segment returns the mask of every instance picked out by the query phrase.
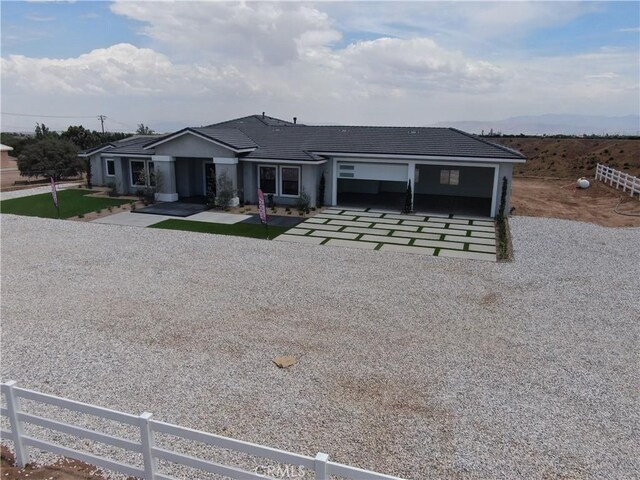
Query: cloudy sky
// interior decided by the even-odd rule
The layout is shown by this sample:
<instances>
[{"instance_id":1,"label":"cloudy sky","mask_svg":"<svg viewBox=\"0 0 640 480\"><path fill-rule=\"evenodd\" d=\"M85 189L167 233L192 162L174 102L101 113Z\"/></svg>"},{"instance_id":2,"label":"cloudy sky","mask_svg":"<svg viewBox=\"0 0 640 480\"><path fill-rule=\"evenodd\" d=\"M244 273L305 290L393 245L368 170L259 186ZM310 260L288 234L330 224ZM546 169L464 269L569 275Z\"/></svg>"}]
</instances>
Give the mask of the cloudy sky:
<instances>
[{"instance_id":1,"label":"cloudy sky","mask_svg":"<svg viewBox=\"0 0 640 480\"><path fill-rule=\"evenodd\" d=\"M205 124L264 111L271 116L311 123L394 125L424 125L453 120L496 120L512 116L555 113L618 116L638 113L640 101L640 2L285 2L279 3L257 2L10 2L1 2L1 101L3 130L32 130L35 121L43 121L56 130L77 123L99 129L97 115L106 114L108 130L130 130L142 122L159 131Z\"/></svg>"}]
</instances>

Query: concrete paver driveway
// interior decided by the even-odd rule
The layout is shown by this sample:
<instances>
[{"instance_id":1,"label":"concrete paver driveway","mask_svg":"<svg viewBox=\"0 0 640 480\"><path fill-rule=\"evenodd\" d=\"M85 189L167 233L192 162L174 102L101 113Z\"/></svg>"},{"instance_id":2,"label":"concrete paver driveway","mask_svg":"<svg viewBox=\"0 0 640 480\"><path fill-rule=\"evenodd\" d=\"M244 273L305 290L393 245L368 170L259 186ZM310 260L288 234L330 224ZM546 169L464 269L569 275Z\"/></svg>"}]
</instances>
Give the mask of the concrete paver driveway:
<instances>
[{"instance_id":1,"label":"concrete paver driveway","mask_svg":"<svg viewBox=\"0 0 640 480\"><path fill-rule=\"evenodd\" d=\"M276 238L279 241L358 248L457 258L466 258L489 261L496 261L496 245L494 220L488 218L478 219L463 217L447 217L431 215L405 215L372 210L361 211L336 208L327 209Z\"/></svg>"}]
</instances>

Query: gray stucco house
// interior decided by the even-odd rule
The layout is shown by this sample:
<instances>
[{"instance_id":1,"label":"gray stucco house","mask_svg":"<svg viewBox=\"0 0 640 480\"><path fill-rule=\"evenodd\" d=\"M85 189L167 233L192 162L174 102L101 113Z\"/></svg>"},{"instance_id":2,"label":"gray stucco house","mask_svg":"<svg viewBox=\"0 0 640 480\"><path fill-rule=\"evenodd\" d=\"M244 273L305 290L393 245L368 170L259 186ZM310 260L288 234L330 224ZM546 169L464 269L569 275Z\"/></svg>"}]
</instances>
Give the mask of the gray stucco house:
<instances>
[{"instance_id":1,"label":"gray stucco house","mask_svg":"<svg viewBox=\"0 0 640 480\"><path fill-rule=\"evenodd\" d=\"M403 209L407 183L411 181L415 211L495 216L499 207L502 178L507 177L510 192L513 163L524 163L526 158L518 152L452 128L341 126L309 126L262 115L249 116L202 127L189 127L164 136L137 136L79 153L91 162L93 183L97 185L115 184L119 193L132 194L144 187L151 177L140 172L161 172L162 184L158 186L156 196L159 201L171 202L190 197L204 197L209 186L225 172L238 192L238 202L256 203L258 187L281 205L294 205L303 191L309 195L312 206L317 204L321 174L325 174L324 204L393 209Z\"/></svg>"}]
</instances>

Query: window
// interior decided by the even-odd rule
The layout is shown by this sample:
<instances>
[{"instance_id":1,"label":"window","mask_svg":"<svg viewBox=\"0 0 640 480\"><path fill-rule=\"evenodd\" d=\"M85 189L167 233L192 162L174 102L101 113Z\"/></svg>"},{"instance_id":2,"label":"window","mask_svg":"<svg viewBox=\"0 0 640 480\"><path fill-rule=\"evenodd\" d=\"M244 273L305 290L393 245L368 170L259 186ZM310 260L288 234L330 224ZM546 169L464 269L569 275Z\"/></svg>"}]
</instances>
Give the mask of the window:
<instances>
[{"instance_id":1,"label":"window","mask_svg":"<svg viewBox=\"0 0 640 480\"><path fill-rule=\"evenodd\" d=\"M151 186L151 187L156 186L156 174L153 161L147 160L130 160L131 185L140 187Z\"/></svg>"},{"instance_id":2,"label":"window","mask_svg":"<svg viewBox=\"0 0 640 480\"><path fill-rule=\"evenodd\" d=\"M112 159L106 159L106 175L109 176L115 176L115 161Z\"/></svg>"},{"instance_id":3,"label":"window","mask_svg":"<svg viewBox=\"0 0 640 480\"><path fill-rule=\"evenodd\" d=\"M459 185L459 170L440 170L440 184L456 186Z\"/></svg>"},{"instance_id":4,"label":"window","mask_svg":"<svg viewBox=\"0 0 640 480\"><path fill-rule=\"evenodd\" d=\"M274 166L259 166L259 188L266 194L277 194L277 183L276 179L277 173L277 168Z\"/></svg>"},{"instance_id":5,"label":"window","mask_svg":"<svg viewBox=\"0 0 640 480\"><path fill-rule=\"evenodd\" d=\"M281 169L281 196L299 196L300 192L300 167L286 167L282 166Z\"/></svg>"},{"instance_id":6,"label":"window","mask_svg":"<svg viewBox=\"0 0 640 480\"><path fill-rule=\"evenodd\" d=\"M131 181L132 186L146 186L145 169L145 161L130 161Z\"/></svg>"}]
</instances>

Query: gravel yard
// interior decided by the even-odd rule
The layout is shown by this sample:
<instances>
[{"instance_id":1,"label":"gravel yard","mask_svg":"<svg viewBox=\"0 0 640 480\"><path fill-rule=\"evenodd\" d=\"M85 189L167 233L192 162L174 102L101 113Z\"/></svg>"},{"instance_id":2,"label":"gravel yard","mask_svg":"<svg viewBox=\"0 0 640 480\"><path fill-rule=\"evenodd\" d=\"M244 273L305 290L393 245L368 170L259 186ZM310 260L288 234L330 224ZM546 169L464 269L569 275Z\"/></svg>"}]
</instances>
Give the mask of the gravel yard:
<instances>
[{"instance_id":1,"label":"gravel yard","mask_svg":"<svg viewBox=\"0 0 640 480\"><path fill-rule=\"evenodd\" d=\"M309 455L326 451L332 460L409 478L636 478L640 477L638 348L640 229L609 229L573 221L520 217L510 220L516 261L498 264L395 253L296 244L175 231L134 228L2 215L2 380L15 379L21 386L132 413L153 412L157 419ZM295 355L300 362L288 369L278 369L270 360L279 355ZM93 447L96 454L115 450Z\"/></svg>"}]
</instances>

